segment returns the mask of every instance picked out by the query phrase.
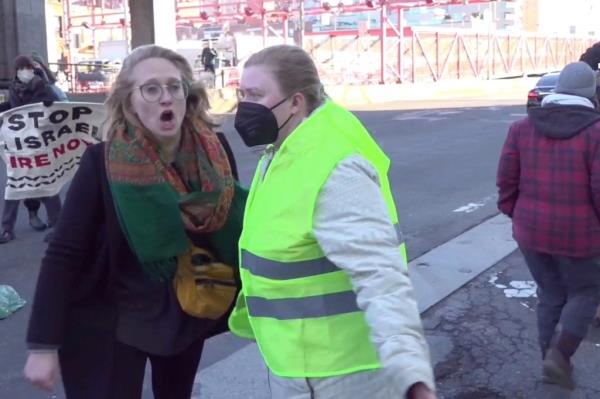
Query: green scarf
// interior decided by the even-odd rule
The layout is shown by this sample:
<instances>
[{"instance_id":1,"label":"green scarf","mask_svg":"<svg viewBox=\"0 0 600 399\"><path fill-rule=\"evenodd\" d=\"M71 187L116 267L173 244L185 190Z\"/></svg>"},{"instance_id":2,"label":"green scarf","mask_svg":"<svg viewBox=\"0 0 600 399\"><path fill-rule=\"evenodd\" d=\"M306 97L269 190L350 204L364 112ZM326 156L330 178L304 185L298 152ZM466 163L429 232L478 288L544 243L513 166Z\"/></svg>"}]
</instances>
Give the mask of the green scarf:
<instances>
[{"instance_id":1,"label":"green scarf","mask_svg":"<svg viewBox=\"0 0 600 399\"><path fill-rule=\"evenodd\" d=\"M181 141L174 165L166 164L160 157L158 145L150 138L150 134L142 129L130 126L118 128L107 144L105 158L107 174L114 204L120 224L129 244L145 271L155 280L165 281L173 278L177 267L177 257L189 250L190 244L186 232L209 233L219 230L227 219L234 192L234 184L228 159L217 136L200 121L184 123L181 129Z\"/></svg>"}]
</instances>

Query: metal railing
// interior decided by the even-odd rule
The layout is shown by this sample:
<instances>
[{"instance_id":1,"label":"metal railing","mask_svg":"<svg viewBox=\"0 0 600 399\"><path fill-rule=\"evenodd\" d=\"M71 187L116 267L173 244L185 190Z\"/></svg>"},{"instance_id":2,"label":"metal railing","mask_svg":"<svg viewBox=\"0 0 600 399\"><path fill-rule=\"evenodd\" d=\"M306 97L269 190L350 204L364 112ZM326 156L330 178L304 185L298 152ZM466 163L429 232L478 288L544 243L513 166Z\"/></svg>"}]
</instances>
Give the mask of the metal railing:
<instances>
[{"instance_id":1,"label":"metal railing","mask_svg":"<svg viewBox=\"0 0 600 399\"><path fill-rule=\"evenodd\" d=\"M305 48L314 59L324 84L374 84L436 82L442 80L473 79L491 79L531 75L560 70L565 64L579 59L580 55L596 41L592 38L558 37L517 32L495 31L486 33L457 29L415 29L407 28L400 30L389 26L385 34L373 30L360 35L355 32L315 33L305 36ZM96 61L73 64L51 64L51 71L56 72L59 86L68 92L81 93L105 92L109 90L121 66ZM236 86L239 81L238 70L234 67L217 70L217 75L206 76L201 70L195 70L196 79L206 80L207 87L217 87Z\"/></svg>"},{"instance_id":2,"label":"metal railing","mask_svg":"<svg viewBox=\"0 0 600 399\"><path fill-rule=\"evenodd\" d=\"M48 66L55 75L57 79L57 85L65 91L76 93L95 93L108 91L112 85L120 69L120 65L111 64L99 61L87 61L74 64L62 63L52 63Z\"/></svg>"},{"instance_id":3,"label":"metal railing","mask_svg":"<svg viewBox=\"0 0 600 399\"><path fill-rule=\"evenodd\" d=\"M101 93L109 91L120 69L120 65L109 64L99 62L83 62L75 64L64 64L52 63L48 66L55 75L57 79L57 85L65 91L73 93ZM231 86L237 87L239 83L239 76L237 68L233 67L224 67L217 70L216 74L205 72L203 68L193 68L195 79L202 81L207 88L219 88Z\"/></svg>"}]
</instances>

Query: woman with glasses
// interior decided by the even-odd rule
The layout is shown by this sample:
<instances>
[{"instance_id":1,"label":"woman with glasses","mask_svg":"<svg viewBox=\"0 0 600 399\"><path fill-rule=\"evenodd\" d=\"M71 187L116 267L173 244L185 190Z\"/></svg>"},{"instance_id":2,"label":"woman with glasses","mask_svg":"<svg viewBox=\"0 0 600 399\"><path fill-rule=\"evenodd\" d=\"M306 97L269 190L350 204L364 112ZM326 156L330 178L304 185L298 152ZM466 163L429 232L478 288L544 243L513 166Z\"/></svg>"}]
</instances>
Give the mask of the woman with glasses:
<instances>
[{"instance_id":1,"label":"woman with glasses","mask_svg":"<svg viewBox=\"0 0 600 399\"><path fill-rule=\"evenodd\" d=\"M207 112L208 102L204 88L193 83L192 70L184 58L171 50L152 45L137 48L127 57L106 102L109 116L105 142L91 147L85 153L66 199L64 211L56 228L56 237L50 244L43 260L32 310L27 340L30 351L24 371L27 379L42 389L52 390L60 371L68 398L140 399L147 359L152 365L152 386L155 398L189 399L205 338L223 330L227 313L213 318L193 317L183 311L174 287L174 277L184 262L190 262L191 248L213 251L212 233L219 231L227 220L234 193L231 151L215 134Z\"/></svg>"}]
</instances>

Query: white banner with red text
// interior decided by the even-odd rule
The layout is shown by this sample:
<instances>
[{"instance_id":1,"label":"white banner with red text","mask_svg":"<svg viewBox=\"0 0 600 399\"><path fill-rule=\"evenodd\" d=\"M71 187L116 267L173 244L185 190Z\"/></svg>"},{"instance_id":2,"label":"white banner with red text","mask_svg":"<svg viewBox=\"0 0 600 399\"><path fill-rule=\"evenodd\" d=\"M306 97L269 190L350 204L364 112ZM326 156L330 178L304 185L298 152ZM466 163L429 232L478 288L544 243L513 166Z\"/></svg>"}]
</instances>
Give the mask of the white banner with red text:
<instances>
[{"instance_id":1,"label":"white banner with red text","mask_svg":"<svg viewBox=\"0 0 600 399\"><path fill-rule=\"evenodd\" d=\"M15 108L0 114L0 156L7 166L7 177L4 198L13 200L44 197L58 194L63 186L71 180L77 170L82 155L87 147L100 141L103 127L106 119L105 105L96 103L56 102L49 106L38 103Z\"/></svg>"}]
</instances>

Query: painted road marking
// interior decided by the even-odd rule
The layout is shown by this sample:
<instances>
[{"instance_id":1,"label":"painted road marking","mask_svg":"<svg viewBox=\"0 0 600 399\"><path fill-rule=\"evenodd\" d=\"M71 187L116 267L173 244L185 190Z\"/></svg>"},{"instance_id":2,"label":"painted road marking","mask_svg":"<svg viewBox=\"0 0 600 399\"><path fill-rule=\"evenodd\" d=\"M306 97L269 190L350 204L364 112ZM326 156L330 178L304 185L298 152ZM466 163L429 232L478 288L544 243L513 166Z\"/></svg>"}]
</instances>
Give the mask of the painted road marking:
<instances>
[{"instance_id":1,"label":"painted road marking","mask_svg":"<svg viewBox=\"0 0 600 399\"><path fill-rule=\"evenodd\" d=\"M420 120L421 121L432 122L446 120L447 118L434 117L428 116L403 116L401 117L394 117L393 120L404 121Z\"/></svg>"},{"instance_id":2,"label":"painted road marking","mask_svg":"<svg viewBox=\"0 0 600 399\"><path fill-rule=\"evenodd\" d=\"M486 204L482 202L478 202L480 203L470 203L466 205L453 210L453 212L460 213L458 212L471 213L484 206Z\"/></svg>"},{"instance_id":3,"label":"painted road marking","mask_svg":"<svg viewBox=\"0 0 600 399\"><path fill-rule=\"evenodd\" d=\"M464 111L458 110L454 111L441 111L437 113L440 115L452 115L464 113L462 112Z\"/></svg>"},{"instance_id":4,"label":"painted road marking","mask_svg":"<svg viewBox=\"0 0 600 399\"><path fill-rule=\"evenodd\" d=\"M453 115L463 113L463 110L458 110L454 111L448 110L450 111L420 111L406 112L398 115L392 118L392 120L405 121L420 120L418 121L434 122L438 121L447 120L449 115Z\"/></svg>"},{"instance_id":5,"label":"painted road marking","mask_svg":"<svg viewBox=\"0 0 600 399\"><path fill-rule=\"evenodd\" d=\"M478 202L471 202L465 205L455 209L451 212L460 213L471 213L475 211L484 206L492 200L495 200L496 196L494 194L493 196L489 196L485 198Z\"/></svg>"}]
</instances>

